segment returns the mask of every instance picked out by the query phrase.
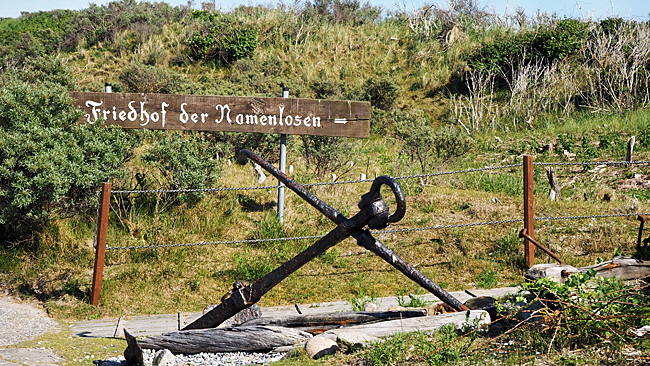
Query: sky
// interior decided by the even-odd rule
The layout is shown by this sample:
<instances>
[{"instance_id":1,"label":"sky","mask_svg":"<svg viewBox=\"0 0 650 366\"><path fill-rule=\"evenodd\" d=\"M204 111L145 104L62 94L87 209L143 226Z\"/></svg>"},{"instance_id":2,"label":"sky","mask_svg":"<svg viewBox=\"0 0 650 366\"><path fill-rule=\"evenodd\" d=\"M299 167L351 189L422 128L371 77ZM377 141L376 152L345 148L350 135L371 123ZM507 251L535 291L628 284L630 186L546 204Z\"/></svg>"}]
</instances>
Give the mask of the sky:
<instances>
[{"instance_id":1,"label":"sky","mask_svg":"<svg viewBox=\"0 0 650 366\"><path fill-rule=\"evenodd\" d=\"M538 10L549 13L555 12L561 17L565 17L597 20L613 16L636 20L648 20L650 11L650 1L646 0L566 0L562 1L534 0L477 0L479 5L502 14L511 14L518 8L522 8L528 15L534 15ZM44 11L58 9L72 9L77 10L87 8L90 3L99 5L108 3L110 0L97 0L93 1L85 0L0 0L0 17L19 17L22 11L29 12ZM426 4L436 3L444 7L448 0L369 0L370 5L381 6L390 10L410 10ZM277 0L215 0L217 8L227 11L238 5L274 5L281 2ZM167 3L174 6L187 4L188 0L166 0ZM201 0L193 1L195 8L200 8ZM293 3L293 0L287 0L287 4ZM364 4L366 0L361 0Z\"/></svg>"}]
</instances>

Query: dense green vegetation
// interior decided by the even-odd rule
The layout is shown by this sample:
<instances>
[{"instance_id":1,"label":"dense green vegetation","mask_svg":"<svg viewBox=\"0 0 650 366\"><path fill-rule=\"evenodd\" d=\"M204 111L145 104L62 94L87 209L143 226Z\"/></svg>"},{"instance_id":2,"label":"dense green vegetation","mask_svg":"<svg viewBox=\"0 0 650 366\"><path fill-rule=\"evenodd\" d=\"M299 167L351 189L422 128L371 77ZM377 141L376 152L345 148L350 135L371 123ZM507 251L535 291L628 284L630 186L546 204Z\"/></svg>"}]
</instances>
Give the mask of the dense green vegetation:
<instances>
[{"instance_id":1,"label":"dense green vegetation","mask_svg":"<svg viewBox=\"0 0 650 366\"><path fill-rule=\"evenodd\" d=\"M274 162L278 157L277 135L130 131L76 125L80 112L72 107L67 91L102 91L105 82L111 82L115 92L223 95L276 96L287 86L292 97L364 100L372 102L371 138L363 140L302 136L289 136L289 163L295 166L293 177L301 183L354 179L384 174L403 176L520 163L522 154L533 154L536 162L586 162L590 164L557 167L563 189L561 201L549 201L543 169L535 169L537 217L647 212L649 171L648 164L600 168L598 161L623 160L629 136L636 136L635 160L650 160L649 76L650 66L650 23L615 18L599 20L559 19L553 16L496 15L470 0L391 12L355 1L311 1L294 5L239 7L227 13L194 10L183 6L125 0L81 10L27 13L16 19L0 20L0 288L39 299L59 318L81 319L113 315L197 310L218 300L235 279L254 280L306 247L311 241L293 240L266 243L108 251L101 307L87 305L97 192L101 182L109 177L115 190L148 190L255 186L252 167L231 165L235 152L246 147ZM322 235L334 226L298 198L289 194L283 226L275 218L276 195L273 190L250 191L125 193L113 195L109 246L156 245ZM520 285L524 269L517 224L385 234L382 240L446 289ZM396 227L411 228L521 218L521 169L510 168L476 173L408 178L400 181L408 197L408 214ZM367 298L408 293L416 288L393 269L348 240L327 251L266 296L263 305L343 299L362 305ZM596 363L611 357L622 360L624 344L647 353L647 346L604 319L577 330L562 323L567 317L580 318L580 308L569 306L564 319L547 314L561 341L548 342L553 333L532 331L517 340L528 347L526 353L494 353L490 362L524 363L536 351L558 364ZM634 254L637 222L633 216L602 220L540 221L535 236L573 266L587 265L619 253ZM430 364L476 362L476 345L489 349L489 336L474 333L457 339L452 329L432 337L419 334L397 337L359 356L376 365L410 363ZM367 184L313 187L313 192L345 215L353 215ZM581 344L573 339L592 335L588 344L603 351L593 359L574 357ZM636 320L648 312L645 304L627 315ZM603 303L619 306L608 291L600 293ZM623 284L606 283L618 293L631 293ZM324 362L353 363L355 355ZM412 349L422 350L426 357L414 358ZM632 296L627 300L642 304L648 301Z\"/></svg>"}]
</instances>

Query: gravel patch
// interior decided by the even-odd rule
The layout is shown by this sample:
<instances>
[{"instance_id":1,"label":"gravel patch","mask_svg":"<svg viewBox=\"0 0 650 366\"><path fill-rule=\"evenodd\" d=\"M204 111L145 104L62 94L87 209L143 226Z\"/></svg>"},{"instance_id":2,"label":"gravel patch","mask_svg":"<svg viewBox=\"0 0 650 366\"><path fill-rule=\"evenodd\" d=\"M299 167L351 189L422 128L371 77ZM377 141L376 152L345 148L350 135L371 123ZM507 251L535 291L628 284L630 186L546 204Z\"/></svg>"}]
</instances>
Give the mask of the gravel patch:
<instances>
[{"instance_id":1,"label":"gravel patch","mask_svg":"<svg viewBox=\"0 0 650 366\"><path fill-rule=\"evenodd\" d=\"M183 365L202 366L248 365L268 365L272 362L279 361L286 353L267 353L245 352L231 352L229 353L202 353L190 355L186 354L181 354L175 355L174 360L167 366L179 366ZM125 360L123 356L119 356L108 360L94 361L95 365L106 366L120 366L125 364ZM145 365L152 365L154 356L157 351L144 349L143 356Z\"/></svg>"},{"instance_id":2,"label":"gravel patch","mask_svg":"<svg viewBox=\"0 0 650 366\"><path fill-rule=\"evenodd\" d=\"M38 303L21 301L15 299L9 296L4 296L0 295L0 346L6 346L32 339L43 334L49 330L58 326L56 322L50 318Z\"/></svg>"}]
</instances>

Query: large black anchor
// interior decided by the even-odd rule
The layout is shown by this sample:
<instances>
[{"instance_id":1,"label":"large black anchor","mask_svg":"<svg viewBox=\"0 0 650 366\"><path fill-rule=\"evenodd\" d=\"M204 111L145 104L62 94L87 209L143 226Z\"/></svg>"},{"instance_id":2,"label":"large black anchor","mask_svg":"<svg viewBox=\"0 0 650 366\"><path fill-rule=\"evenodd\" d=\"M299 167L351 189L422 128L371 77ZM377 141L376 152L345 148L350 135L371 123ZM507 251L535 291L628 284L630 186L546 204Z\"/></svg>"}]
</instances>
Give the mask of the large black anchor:
<instances>
[{"instance_id":1,"label":"large black anchor","mask_svg":"<svg viewBox=\"0 0 650 366\"><path fill-rule=\"evenodd\" d=\"M182 330L211 328L219 325L242 310L255 304L265 294L284 279L323 252L350 236L354 237L360 245L376 254L415 282L458 311L469 310L468 308L372 236L369 230L363 229L366 225L371 229L383 229L390 223L397 222L404 217L406 210L405 196L396 180L388 176L380 176L373 181L370 191L362 196L358 206L361 211L349 219L321 200L261 157L249 150L245 149L239 152L238 163L246 164L249 158L258 164L332 221L339 225L308 248L263 277L249 284L238 281L224 297L219 305L186 327ZM380 190L382 185L388 186L395 196L397 207L394 213L390 212L388 206L381 195Z\"/></svg>"}]
</instances>

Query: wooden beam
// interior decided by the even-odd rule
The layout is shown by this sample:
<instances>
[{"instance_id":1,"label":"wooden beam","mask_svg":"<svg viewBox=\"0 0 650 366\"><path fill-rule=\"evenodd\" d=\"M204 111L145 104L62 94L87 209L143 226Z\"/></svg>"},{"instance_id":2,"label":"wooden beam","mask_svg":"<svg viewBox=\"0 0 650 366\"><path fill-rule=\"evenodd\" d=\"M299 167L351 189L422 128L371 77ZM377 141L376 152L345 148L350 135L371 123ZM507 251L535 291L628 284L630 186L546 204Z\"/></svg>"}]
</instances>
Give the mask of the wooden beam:
<instances>
[{"instance_id":1,"label":"wooden beam","mask_svg":"<svg viewBox=\"0 0 650 366\"><path fill-rule=\"evenodd\" d=\"M524 159L523 168L524 190L524 226L529 237L534 238L534 196L533 192L534 184L533 157L525 154ZM524 253L526 262L529 268L534 265L535 251L534 253L535 248L534 244L529 240L525 238L524 243Z\"/></svg>"},{"instance_id":2,"label":"wooden beam","mask_svg":"<svg viewBox=\"0 0 650 366\"><path fill-rule=\"evenodd\" d=\"M97 222L97 230L95 247L96 251L93 275L93 280L91 290L91 305L98 305L99 301L103 278L103 273L105 258L106 241L107 237L108 220L110 208L111 183L107 182L103 182L99 203L99 210Z\"/></svg>"},{"instance_id":3,"label":"wooden beam","mask_svg":"<svg viewBox=\"0 0 650 366\"><path fill-rule=\"evenodd\" d=\"M204 352L237 352L271 350L278 347L289 346L296 344L311 338L311 334L294 329L271 326L243 326L239 327L217 328L190 330L166 333L161 335L148 337L137 342L141 347L147 349L168 349L173 353L194 354Z\"/></svg>"}]
</instances>

